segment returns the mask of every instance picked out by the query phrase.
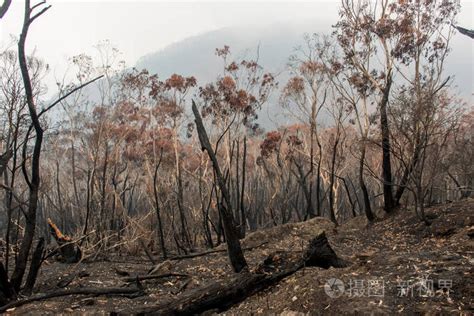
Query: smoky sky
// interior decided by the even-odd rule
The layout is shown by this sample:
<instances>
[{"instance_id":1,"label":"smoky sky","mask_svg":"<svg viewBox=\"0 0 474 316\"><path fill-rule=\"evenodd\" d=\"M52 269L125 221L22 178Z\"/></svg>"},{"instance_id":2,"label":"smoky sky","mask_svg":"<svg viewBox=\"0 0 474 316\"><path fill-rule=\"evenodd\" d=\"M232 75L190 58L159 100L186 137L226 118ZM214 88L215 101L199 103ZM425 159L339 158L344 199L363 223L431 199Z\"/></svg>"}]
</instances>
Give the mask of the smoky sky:
<instances>
[{"instance_id":1,"label":"smoky sky","mask_svg":"<svg viewBox=\"0 0 474 316\"><path fill-rule=\"evenodd\" d=\"M269 1L222 1L216 2L194 1L187 2L177 1L170 2L158 1L77 1L57 0L47 2L53 6L45 15L36 20L30 30L26 47L29 52L35 51L35 55L49 64L51 70L46 79L49 86L63 77L68 67L68 59L80 53L93 54L94 47L100 40L108 40L122 52L121 58L132 67L140 57L163 48L188 37L225 27L261 25L292 21L315 21L322 26L327 26L328 30L338 20L339 0L273 2ZM14 39L20 34L24 4L24 1L13 1L11 8L0 24L1 32L1 49L13 47ZM463 7L458 19L460 25L473 28L473 0L463 0L461 3ZM466 41L466 47L472 51L472 43Z\"/></svg>"}]
</instances>

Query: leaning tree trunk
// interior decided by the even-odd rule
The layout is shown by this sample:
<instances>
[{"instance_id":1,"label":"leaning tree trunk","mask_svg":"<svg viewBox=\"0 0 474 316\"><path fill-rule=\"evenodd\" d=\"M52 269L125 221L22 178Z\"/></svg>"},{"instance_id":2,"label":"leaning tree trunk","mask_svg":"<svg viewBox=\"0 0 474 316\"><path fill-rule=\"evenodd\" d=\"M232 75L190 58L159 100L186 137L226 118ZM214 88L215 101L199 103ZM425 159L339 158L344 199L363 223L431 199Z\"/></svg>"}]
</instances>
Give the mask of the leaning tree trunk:
<instances>
[{"instance_id":1,"label":"leaning tree trunk","mask_svg":"<svg viewBox=\"0 0 474 316\"><path fill-rule=\"evenodd\" d=\"M204 127L201 116L193 99L192 105L192 109L195 117L196 127L201 145L203 150L206 150L211 161L214 169L218 185L223 197L223 203L219 203L219 212L221 216L230 261L235 272L239 272L248 267L242 251L237 230L236 230L231 201L229 192L226 185L225 180L221 172L216 156L208 138L207 133Z\"/></svg>"}]
</instances>

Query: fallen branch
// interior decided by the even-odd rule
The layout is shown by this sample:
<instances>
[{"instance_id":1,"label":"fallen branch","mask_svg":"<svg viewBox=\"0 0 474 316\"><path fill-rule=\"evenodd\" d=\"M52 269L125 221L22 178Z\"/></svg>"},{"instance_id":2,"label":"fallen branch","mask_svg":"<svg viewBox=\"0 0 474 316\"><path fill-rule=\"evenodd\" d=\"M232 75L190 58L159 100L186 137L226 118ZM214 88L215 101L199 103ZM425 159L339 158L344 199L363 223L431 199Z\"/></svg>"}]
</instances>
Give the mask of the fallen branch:
<instances>
[{"instance_id":1,"label":"fallen branch","mask_svg":"<svg viewBox=\"0 0 474 316\"><path fill-rule=\"evenodd\" d=\"M103 295L107 296L112 295L120 295L132 298L144 295L144 291L138 287L133 288L82 288L62 290L35 296L20 300L12 302L1 307L0 308L0 314L12 308L21 306L32 302L41 301L53 298L74 295L91 295L98 296Z\"/></svg>"},{"instance_id":2,"label":"fallen branch","mask_svg":"<svg viewBox=\"0 0 474 316\"><path fill-rule=\"evenodd\" d=\"M215 253L227 252L227 249L220 249L218 250L210 250L198 253L196 253L185 255L177 256L169 258L166 260L171 260L173 261L198 257L207 255ZM255 249L260 247L266 244L268 244L268 242L263 242L257 245L245 248L242 248L243 251L247 251Z\"/></svg>"},{"instance_id":3,"label":"fallen branch","mask_svg":"<svg viewBox=\"0 0 474 316\"><path fill-rule=\"evenodd\" d=\"M186 274L176 273L165 273L167 274L153 275L147 275L141 276L129 277L122 279L126 282L132 282L145 280L158 279L170 277L190 277L190 276Z\"/></svg>"},{"instance_id":4,"label":"fallen branch","mask_svg":"<svg viewBox=\"0 0 474 316\"><path fill-rule=\"evenodd\" d=\"M473 39L474 39L474 30L467 29L459 26L454 25L454 26L460 33L469 37Z\"/></svg>"},{"instance_id":5,"label":"fallen branch","mask_svg":"<svg viewBox=\"0 0 474 316\"><path fill-rule=\"evenodd\" d=\"M338 257L332 249L323 231L312 240L305 251L301 253L290 252L286 253L278 253L268 256L260 266L253 272L244 271L224 280L212 283L206 286L192 290L175 299L156 306L149 306L131 311L124 311L120 313L127 314L133 311L133 314L145 315L149 314L158 315L190 315L202 313L211 310L223 311L236 304L248 297L264 289L275 284L284 278L294 273L305 266L317 266L325 268L331 267L343 267L348 266L346 262Z\"/></svg>"}]
</instances>

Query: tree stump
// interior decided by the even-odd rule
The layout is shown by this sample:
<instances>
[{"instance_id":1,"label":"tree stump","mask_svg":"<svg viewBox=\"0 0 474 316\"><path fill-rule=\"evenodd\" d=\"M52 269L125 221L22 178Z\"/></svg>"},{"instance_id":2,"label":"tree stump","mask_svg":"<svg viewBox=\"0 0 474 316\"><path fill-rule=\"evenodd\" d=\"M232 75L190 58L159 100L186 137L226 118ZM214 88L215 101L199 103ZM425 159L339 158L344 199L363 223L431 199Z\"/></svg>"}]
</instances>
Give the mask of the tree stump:
<instances>
[{"instance_id":1,"label":"tree stump","mask_svg":"<svg viewBox=\"0 0 474 316\"><path fill-rule=\"evenodd\" d=\"M48 218L48 224L50 228L50 232L56 241L59 247L58 251L60 255L61 261L68 263L76 263L80 261L82 257L82 253L80 248L77 243L73 241L71 237L64 235L54 223Z\"/></svg>"}]
</instances>

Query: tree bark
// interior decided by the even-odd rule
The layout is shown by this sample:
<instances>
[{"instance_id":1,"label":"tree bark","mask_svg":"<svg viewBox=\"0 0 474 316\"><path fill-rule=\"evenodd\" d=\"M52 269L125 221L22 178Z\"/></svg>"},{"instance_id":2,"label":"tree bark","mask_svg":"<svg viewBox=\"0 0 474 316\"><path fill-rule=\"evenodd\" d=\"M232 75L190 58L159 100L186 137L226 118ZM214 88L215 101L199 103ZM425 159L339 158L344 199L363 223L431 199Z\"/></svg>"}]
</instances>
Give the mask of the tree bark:
<instances>
[{"instance_id":1,"label":"tree bark","mask_svg":"<svg viewBox=\"0 0 474 316\"><path fill-rule=\"evenodd\" d=\"M45 246L45 242L44 238L40 238L37 245L32 257L30 268L26 281L25 286L25 292L29 294L30 293L31 293L33 289L37 279L38 273L42 263L44 250Z\"/></svg>"},{"instance_id":2,"label":"tree bark","mask_svg":"<svg viewBox=\"0 0 474 316\"><path fill-rule=\"evenodd\" d=\"M12 0L5 0L1 6L0 7L0 19L2 19L8 10L11 4Z\"/></svg>"},{"instance_id":3,"label":"tree bark","mask_svg":"<svg viewBox=\"0 0 474 316\"><path fill-rule=\"evenodd\" d=\"M158 170L161 163L162 155L161 153L160 155L160 159L156 166L155 167L154 178L153 176L154 195L155 209L157 216L158 225L158 229L160 241L160 245L162 253L162 256L165 260L167 257L167 252L165 244L163 228L161 214L161 212L159 204L159 199L157 186Z\"/></svg>"},{"instance_id":4,"label":"tree bark","mask_svg":"<svg viewBox=\"0 0 474 316\"><path fill-rule=\"evenodd\" d=\"M366 154L365 144L363 144L364 147L362 148L361 155L359 162L359 184L363 193L364 209L366 216L369 221L373 221L375 217L374 216L371 207L370 200L367 188L364 179L364 174L365 152Z\"/></svg>"},{"instance_id":5,"label":"tree bark","mask_svg":"<svg viewBox=\"0 0 474 316\"><path fill-rule=\"evenodd\" d=\"M15 299L16 293L12 285L9 281L8 278L8 274L2 262L0 262L0 304L3 305L10 299Z\"/></svg>"},{"instance_id":6,"label":"tree bark","mask_svg":"<svg viewBox=\"0 0 474 316\"><path fill-rule=\"evenodd\" d=\"M387 76L387 82L383 92L383 96L380 105L380 118L381 126L382 146L383 158L382 163L383 183L384 203L384 207L385 211L389 213L393 210L395 205L394 200L392 188L393 183L392 183L391 160L391 156L390 135L388 119L387 110L392 81L392 76L390 72Z\"/></svg>"},{"instance_id":7,"label":"tree bark","mask_svg":"<svg viewBox=\"0 0 474 316\"><path fill-rule=\"evenodd\" d=\"M43 132L36 109L31 79L28 71L28 67L25 50L25 45L29 27L34 20L46 11L49 7L45 7L38 13L31 17L32 10L30 7L30 0L25 0L25 7L24 20L22 30L18 44L18 50L19 64L22 76L29 113L36 134L31 165L31 182L28 178L27 174L24 175L29 187L29 194L28 209L25 215L25 228L24 237L21 244L16 265L12 275L11 282L17 292L20 288L26 268L28 259L36 228L36 215L38 200L38 194L40 182L40 157L43 138ZM25 141L28 142L28 132Z\"/></svg>"},{"instance_id":8,"label":"tree bark","mask_svg":"<svg viewBox=\"0 0 474 316\"><path fill-rule=\"evenodd\" d=\"M246 233L246 225L247 219L246 221L245 207L244 200L245 188L245 184L246 178L245 180L246 172L247 150L247 140L244 136L243 151L242 172L242 184L240 194L240 204L239 202L240 210L240 220L241 238L244 238Z\"/></svg>"}]
</instances>

